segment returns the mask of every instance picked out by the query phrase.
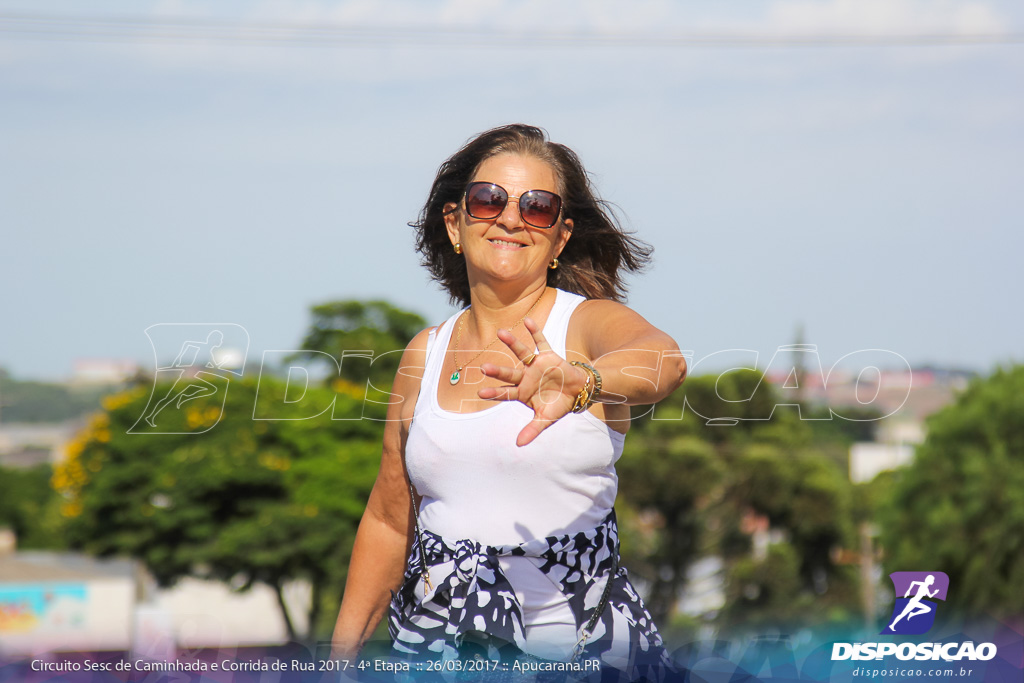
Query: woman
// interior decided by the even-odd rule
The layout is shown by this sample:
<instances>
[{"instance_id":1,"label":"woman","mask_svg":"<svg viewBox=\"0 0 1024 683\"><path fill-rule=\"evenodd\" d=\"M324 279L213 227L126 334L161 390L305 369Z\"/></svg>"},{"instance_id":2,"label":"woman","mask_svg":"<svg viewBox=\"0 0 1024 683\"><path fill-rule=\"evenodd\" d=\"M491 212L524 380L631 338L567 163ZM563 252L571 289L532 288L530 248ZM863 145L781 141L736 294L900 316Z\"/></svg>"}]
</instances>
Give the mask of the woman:
<instances>
[{"instance_id":1,"label":"woman","mask_svg":"<svg viewBox=\"0 0 1024 683\"><path fill-rule=\"evenodd\" d=\"M681 384L687 369L674 341L621 303L620 269L639 270L649 260L649 249L622 232L592 193L584 168L570 149L547 141L541 129L512 124L480 134L441 166L418 224L418 248L433 276L464 309L442 324L419 333L406 348L395 380L385 433L381 468L357 534L348 579L333 641L336 654L353 656L387 613L396 653L439 660L458 656L458 649L474 642L487 657L510 652L563 661L581 652L635 681L666 662L657 631L619 564L613 507L617 485L614 464L621 453L631 405L657 403Z\"/></svg>"}]
</instances>

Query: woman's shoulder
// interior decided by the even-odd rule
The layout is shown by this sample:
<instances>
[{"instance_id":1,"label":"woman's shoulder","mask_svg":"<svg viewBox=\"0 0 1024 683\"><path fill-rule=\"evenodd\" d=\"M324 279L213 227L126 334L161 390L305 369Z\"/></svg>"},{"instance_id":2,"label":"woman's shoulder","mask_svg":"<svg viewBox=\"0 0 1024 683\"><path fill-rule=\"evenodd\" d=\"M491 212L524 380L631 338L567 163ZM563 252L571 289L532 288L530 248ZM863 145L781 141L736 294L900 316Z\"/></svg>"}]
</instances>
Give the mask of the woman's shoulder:
<instances>
[{"instance_id":1,"label":"woman's shoulder","mask_svg":"<svg viewBox=\"0 0 1024 683\"><path fill-rule=\"evenodd\" d=\"M411 397L416 395L425 370L427 353L431 335L436 327L427 327L422 330L411 339L404 350L391 392L401 396Z\"/></svg>"},{"instance_id":2,"label":"woman's shoulder","mask_svg":"<svg viewBox=\"0 0 1024 683\"><path fill-rule=\"evenodd\" d=\"M462 314L468 310L467 306L456 311L447 319L434 326L426 328L419 333L413 341L422 335L424 339L421 343L426 344L428 339L432 336L436 338L444 332L454 324Z\"/></svg>"},{"instance_id":3,"label":"woman's shoulder","mask_svg":"<svg viewBox=\"0 0 1024 683\"><path fill-rule=\"evenodd\" d=\"M593 359L600 350L615 345L652 328L649 322L625 304L609 299L586 299L578 304L572 314L568 332L568 340L586 356Z\"/></svg>"},{"instance_id":4,"label":"woman's shoulder","mask_svg":"<svg viewBox=\"0 0 1024 683\"><path fill-rule=\"evenodd\" d=\"M427 351L431 336L433 335L440 326L439 325L425 328L416 334L407 345L405 349L405 355L420 354Z\"/></svg>"},{"instance_id":5,"label":"woman's shoulder","mask_svg":"<svg viewBox=\"0 0 1024 683\"><path fill-rule=\"evenodd\" d=\"M639 315L625 304L609 299L589 299L580 297L584 299L578 303L574 312L574 318L582 322L597 324L606 324L623 316L631 317Z\"/></svg>"},{"instance_id":6,"label":"woman's shoulder","mask_svg":"<svg viewBox=\"0 0 1024 683\"><path fill-rule=\"evenodd\" d=\"M454 313L451 317L437 325L424 328L414 336L406 346L402 359L402 365L422 366L433 343L441 334L454 324L455 320L466 310L462 309Z\"/></svg>"},{"instance_id":7,"label":"woman's shoulder","mask_svg":"<svg viewBox=\"0 0 1024 683\"><path fill-rule=\"evenodd\" d=\"M611 299L597 298L590 298L584 295L563 289L557 288L559 299L566 303L574 306L574 312L585 312L585 315L599 315L630 313L636 314L633 310L623 303Z\"/></svg>"}]
</instances>

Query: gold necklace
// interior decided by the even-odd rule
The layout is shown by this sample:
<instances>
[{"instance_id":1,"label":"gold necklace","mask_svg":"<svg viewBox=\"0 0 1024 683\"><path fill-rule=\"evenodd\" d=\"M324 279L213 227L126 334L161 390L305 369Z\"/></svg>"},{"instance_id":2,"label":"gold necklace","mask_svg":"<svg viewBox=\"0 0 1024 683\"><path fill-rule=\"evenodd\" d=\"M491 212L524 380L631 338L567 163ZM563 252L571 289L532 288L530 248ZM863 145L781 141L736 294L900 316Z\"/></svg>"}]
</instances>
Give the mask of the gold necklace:
<instances>
[{"instance_id":1,"label":"gold necklace","mask_svg":"<svg viewBox=\"0 0 1024 683\"><path fill-rule=\"evenodd\" d=\"M460 318L458 331L454 351L454 360L456 369L452 374L449 379L451 385L457 385L461 378L461 370L470 365L493 345L499 339L496 337L482 350L464 365L459 365L457 355L463 329L465 316ZM542 293L530 308L514 325L509 328L511 330L515 329L534 310L546 293L547 288L545 286Z\"/></svg>"}]
</instances>

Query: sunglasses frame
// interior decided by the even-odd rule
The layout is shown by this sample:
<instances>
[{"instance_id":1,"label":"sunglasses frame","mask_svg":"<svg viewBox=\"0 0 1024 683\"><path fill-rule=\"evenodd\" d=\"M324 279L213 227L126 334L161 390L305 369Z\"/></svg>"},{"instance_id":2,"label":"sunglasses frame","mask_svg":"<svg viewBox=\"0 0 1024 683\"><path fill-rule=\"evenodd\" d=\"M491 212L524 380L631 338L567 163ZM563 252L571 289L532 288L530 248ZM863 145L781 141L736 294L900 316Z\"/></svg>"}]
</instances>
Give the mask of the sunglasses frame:
<instances>
[{"instance_id":1,"label":"sunglasses frame","mask_svg":"<svg viewBox=\"0 0 1024 683\"><path fill-rule=\"evenodd\" d=\"M506 210L509 201L515 200L519 209L520 217L526 225L538 229L548 230L558 224L562 209L562 199L560 195L551 191L535 189L527 191L518 196L511 195L506 189L496 183L485 181L473 181L468 184L463 194L463 202L467 215L477 220L495 220ZM495 216L488 218L476 216L470 212L468 199L470 190L477 185L482 185L496 187L505 195L505 201L499 212ZM555 199L557 210L552 223L546 226L537 225L529 222L523 213L520 199L532 193L543 193L551 196Z\"/></svg>"}]
</instances>

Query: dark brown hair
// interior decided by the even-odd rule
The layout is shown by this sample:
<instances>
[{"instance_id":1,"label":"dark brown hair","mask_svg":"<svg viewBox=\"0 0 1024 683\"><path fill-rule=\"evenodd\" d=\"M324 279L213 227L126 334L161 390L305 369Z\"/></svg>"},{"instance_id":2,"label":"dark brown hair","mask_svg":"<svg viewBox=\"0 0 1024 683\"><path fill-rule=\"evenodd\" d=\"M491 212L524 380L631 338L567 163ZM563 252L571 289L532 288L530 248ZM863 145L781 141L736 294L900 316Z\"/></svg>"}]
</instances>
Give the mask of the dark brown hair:
<instances>
[{"instance_id":1,"label":"dark brown hair","mask_svg":"<svg viewBox=\"0 0 1024 683\"><path fill-rule=\"evenodd\" d=\"M636 273L650 262L652 248L623 230L608 203L595 196L588 175L576 154L566 146L548 141L542 129L522 124L512 124L487 131L475 137L441 165L418 220L409 225L416 229L416 247L431 275L448 293L452 303L470 304L470 292L464 257L454 253L445 228L444 207L447 202L459 203L467 185L478 168L486 159L505 153L534 157L551 165L555 172L563 202L562 219L573 220L572 236L559 256L559 268L548 271L548 284L590 298L624 301L626 289L620 277L621 268Z\"/></svg>"}]
</instances>

